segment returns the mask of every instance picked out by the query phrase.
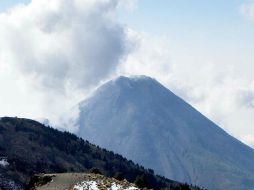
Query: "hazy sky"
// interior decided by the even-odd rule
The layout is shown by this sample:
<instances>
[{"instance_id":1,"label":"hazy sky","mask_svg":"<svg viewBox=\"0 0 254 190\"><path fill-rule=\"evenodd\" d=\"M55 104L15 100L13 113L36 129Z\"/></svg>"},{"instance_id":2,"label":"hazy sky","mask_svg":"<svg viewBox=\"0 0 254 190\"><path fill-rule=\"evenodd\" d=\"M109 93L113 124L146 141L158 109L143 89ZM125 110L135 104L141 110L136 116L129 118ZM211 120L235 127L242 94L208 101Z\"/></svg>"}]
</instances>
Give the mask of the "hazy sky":
<instances>
[{"instance_id":1,"label":"hazy sky","mask_svg":"<svg viewBox=\"0 0 254 190\"><path fill-rule=\"evenodd\" d=\"M153 76L174 92L183 98L231 134L254 147L254 10L254 0L215 0L211 1L197 0L180 0L176 1L168 0L123 0L35 0L31 3L27 0L2 0L0 4L0 77L0 115L20 116L35 118L45 117L56 120L82 99L96 86L101 82L122 74L126 75L143 74Z\"/></svg>"},{"instance_id":2,"label":"hazy sky","mask_svg":"<svg viewBox=\"0 0 254 190\"><path fill-rule=\"evenodd\" d=\"M12 7L20 3L22 3L26 4L30 2L30 0L4 0L0 1L0 11L2 12L7 10L7 9Z\"/></svg>"}]
</instances>

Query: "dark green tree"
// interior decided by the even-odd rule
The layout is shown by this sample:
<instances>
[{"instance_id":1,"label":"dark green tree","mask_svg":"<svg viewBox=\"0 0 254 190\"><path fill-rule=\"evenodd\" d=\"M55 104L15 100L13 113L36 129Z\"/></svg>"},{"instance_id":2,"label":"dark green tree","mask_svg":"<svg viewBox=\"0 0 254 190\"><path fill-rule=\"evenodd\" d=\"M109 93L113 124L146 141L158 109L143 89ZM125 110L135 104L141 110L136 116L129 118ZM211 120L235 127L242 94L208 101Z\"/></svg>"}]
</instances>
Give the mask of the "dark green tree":
<instances>
[{"instance_id":1,"label":"dark green tree","mask_svg":"<svg viewBox=\"0 0 254 190\"><path fill-rule=\"evenodd\" d=\"M97 168L91 168L89 171L89 172L94 174L98 174L102 175L102 172Z\"/></svg>"},{"instance_id":2,"label":"dark green tree","mask_svg":"<svg viewBox=\"0 0 254 190\"><path fill-rule=\"evenodd\" d=\"M144 187L149 188L151 187L149 183L146 179L145 175L143 173L142 175L138 175L135 180L134 183L140 188L146 188Z\"/></svg>"},{"instance_id":3,"label":"dark green tree","mask_svg":"<svg viewBox=\"0 0 254 190\"><path fill-rule=\"evenodd\" d=\"M114 176L114 178L120 181L124 180L124 176L122 172L116 172Z\"/></svg>"}]
</instances>

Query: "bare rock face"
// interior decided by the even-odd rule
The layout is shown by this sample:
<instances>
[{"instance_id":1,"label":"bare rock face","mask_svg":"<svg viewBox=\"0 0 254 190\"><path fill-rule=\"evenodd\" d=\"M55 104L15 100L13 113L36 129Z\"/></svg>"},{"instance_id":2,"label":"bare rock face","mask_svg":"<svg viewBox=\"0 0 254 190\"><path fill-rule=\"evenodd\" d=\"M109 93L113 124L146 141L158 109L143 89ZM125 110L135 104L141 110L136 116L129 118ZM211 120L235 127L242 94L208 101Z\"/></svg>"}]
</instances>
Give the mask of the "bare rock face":
<instances>
[{"instance_id":1,"label":"bare rock face","mask_svg":"<svg viewBox=\"0 0 254 190\"><path fill-rule=\"evenodd\" d=\"M79 104L80 113L77 123L79 127L78 135L102 147L116 152L148 168L154 169L156 173L178 181L186 182L198 185L205 188L222 190L227 189L235 190L244 189L254 189L254 150L229 135L219 127L196 110L183 100L164 87L155 80L148 77L142 76L132 78L120 77L105 84L96 90L92 96Z\"/></svg>"}]
</instances>

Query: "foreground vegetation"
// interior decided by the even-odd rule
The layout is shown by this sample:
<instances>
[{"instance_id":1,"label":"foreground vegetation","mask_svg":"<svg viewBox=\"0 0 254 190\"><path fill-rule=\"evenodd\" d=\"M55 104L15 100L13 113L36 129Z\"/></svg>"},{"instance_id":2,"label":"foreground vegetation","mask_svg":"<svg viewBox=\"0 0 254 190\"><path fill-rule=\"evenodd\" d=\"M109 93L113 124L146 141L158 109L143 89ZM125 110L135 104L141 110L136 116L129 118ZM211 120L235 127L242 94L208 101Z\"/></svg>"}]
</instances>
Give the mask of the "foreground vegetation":
<instances>
[{"instance_id":1,"label":"foreground vegetation","mask_svg":"<svg viewBox=\"0 0 254 190\"><path fill-rule=\"evenodd\" d=\"M47 127L35 121L26 119L14 118L5 117L0 119L0 157L5 157L9 164L8 166L0 169L0 173L3 178L14 180L13 181L23 189L29 182L32 175L40 173L54 173L77 172L86 172L90 171L95 172L99 172L109 177L114 177L120 180L124 178L130 182L135 183L140 187L144 187L156 189L177 189L181 190L186 189L200 189L197 187L192 187L188 185L179 183L154 174L153 169L146 169L119 155L96 146L68 132L62 132L50 127ZM4 185L0 183L0 188L5 189Z\"/></svg>"}]
</instances>

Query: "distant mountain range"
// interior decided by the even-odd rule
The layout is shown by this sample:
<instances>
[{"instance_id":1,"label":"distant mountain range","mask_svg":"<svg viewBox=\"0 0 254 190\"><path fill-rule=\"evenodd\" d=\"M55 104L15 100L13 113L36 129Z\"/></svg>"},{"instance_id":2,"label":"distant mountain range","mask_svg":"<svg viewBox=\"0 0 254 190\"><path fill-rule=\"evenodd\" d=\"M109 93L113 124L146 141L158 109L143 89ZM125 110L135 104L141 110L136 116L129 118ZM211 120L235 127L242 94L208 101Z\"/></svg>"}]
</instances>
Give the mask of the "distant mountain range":
<instances>
[{"instance_id":1,"label":"distant mountain range","mask_svg":"<svg viewBox=\"0 0 254 190\"><path fill-rule=\"evenodd\" d=\"M199 190L199 188L186 185L158 176L154 175L153 170L148 170L119 155L96 146L68 132L61 132L55 129L43 125L35 121L27 119L13 118L5 117L0 119L0 190L21 190L25 188L34 174L43 173L87 172L92 171L100 172L108 177L124 178L131 182L137 182L141 181L145 187L150 187L154 189L169 189L178 190L182 188L186 189Z\"/></svg>"},{"instance_id":2,"label":"distant mountain range","mask_svg":"<svg viewBox=\"0 0 254 190\"><path fill-rule=\"evenodd\" d=\"M156 173L175 180L195 184L213 190L241 190L254 189L254 150L231 136L183 100L152 78L142 76L138 77L120 77L114 80L108 82L96 90L92 96L79 104L80 114L76 124L80 127L77 135L89 141L102 147L116 152L148 168L154 169Z\"/></svg>"}]
</instances>

